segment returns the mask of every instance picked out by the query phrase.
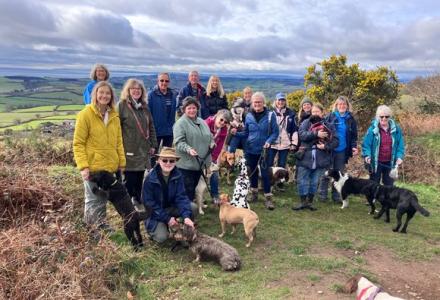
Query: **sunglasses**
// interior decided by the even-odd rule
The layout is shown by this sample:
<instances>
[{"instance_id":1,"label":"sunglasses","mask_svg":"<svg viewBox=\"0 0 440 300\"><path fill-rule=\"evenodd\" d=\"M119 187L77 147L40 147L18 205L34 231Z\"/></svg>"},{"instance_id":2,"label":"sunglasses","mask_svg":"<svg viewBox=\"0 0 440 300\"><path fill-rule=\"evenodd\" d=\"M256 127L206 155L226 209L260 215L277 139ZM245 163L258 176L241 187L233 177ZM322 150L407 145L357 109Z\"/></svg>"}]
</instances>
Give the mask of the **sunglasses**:
<instances>
[{"instance_id":1,"label":"sunglasses","mask_svg":"<svg viewBox=\"0 0 440 300\"><path fill-rule=\"evenodd\" d=\"M229 121L223 118L221 118L220 117L219 122L226 123L227 125L228 122Z\"/></svg>"},{"instance_id":2,"label":"sunglasses","mask_svg":"<svg viewBox=\"0 0 440 300\"><path fill-rule=\"evenodd\" d=\"M161 161L164 163L168 163L172 164L176 162L176 160L172 159L162 159Z\"/></svg>"},{"instance_id":3,"label":"sunglasses","mask_svg":"<svg viewBox=\"0 0 440 300\"><path fill-rule=\"evenodd\" d=\"M383 119L384 118L388 119L391 117L389 116L381 116L378 118Z\"/></svg>"},{"instance_id":4,"label":"sunglasses","mask_svg":"<svg viewBox=\"0 0 440 300\"><path fill-rule=\"evenodd\" d=\"M169 80L161 79L158 81L168 83L171 81Z\"/></svg>"}]
</instances>

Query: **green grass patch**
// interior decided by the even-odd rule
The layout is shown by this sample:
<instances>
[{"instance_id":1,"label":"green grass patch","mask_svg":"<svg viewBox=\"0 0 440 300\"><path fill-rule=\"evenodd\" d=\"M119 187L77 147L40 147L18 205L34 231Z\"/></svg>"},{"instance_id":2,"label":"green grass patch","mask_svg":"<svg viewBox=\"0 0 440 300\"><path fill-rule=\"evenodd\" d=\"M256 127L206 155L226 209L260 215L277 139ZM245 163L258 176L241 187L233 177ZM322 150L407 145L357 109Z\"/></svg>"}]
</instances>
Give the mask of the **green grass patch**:
<instances>
[{"instance_id":1,"label":"green grass patch","mask_svg":"<svg viewBox=\"0 0 440 300\"><path fill-rule=\"evenodd\" d=\"M29 96L29 97L34 98L38 98L43 97L41 98L56 99L62 99L73 100L82 99L82 96L80 96L69 91L55 91L53 92L44 92L34 93L30 95Z\"/></svg>"},{"instance_id":2,"label":"green grass patch","mask_svg":"<svg viewBox=\"0 0 440 300\"><path fill-rule=\"evenodd\" d=\"M18 109L13 111L13 112L18 113L18 112L23 113L42 112L52 112L55 110L56 106L55 105L51 105L49 106L39 106L30 108L22 109Z\"/></svg>"},{"instance_id":3,"label":"green grass patch","mask_svg":"<svg viewBox=\"0 0 440 300\"><path fill-rule=\"evenodd\" d=\"M57 108L57 111L78 111L82 110L85 106L81 104L76 104L72 105L62 105Z\"/></svg>"},{"instance_id":4,"label":"green grass patch","mask_svg":"<svg viewBox=\"0 0 440 300\"><path fill-rule=\"evenodd\" d=\"M15 90L18 90L23 89L23 85L21 80L12 80L4 77L0 77L0 93L6 93L11 92Z\"/></svg>"},{"instance_id":5,"label":"green grass patch","mask_svg":"<svg viewBox=\"0 0 440 300\"><path fill-rule=\"evenodd\" d=\"M440 133L433 133L425 135L419 136L413 138L413 141L420 144L425 146L426 148L435 153L440 154Z\"/></svg>"},{"instance_id":6,"label":"green grass patch","mask_svg":"<svg viewBox=\"0 0 440 300\"><path fill-rule=\"evenodd\" d=\"M0 126L3 127L17 125L19 125L33 119L37 119L53 115L55 113L51 112L34 112L36 113L30 112L4 112L0 113Z\"/></svg>"},{"instance_id":7,"label":"green grass patch","mask_svg":"<svg viewBox=\"0 0 440 300\"><path fill-rule=\"evenodd\" d=\"M314 212L307 211L293 212L290 208L297 200L296 187L289 185L286 193L275 195L276 210L268 212L264 207L262 201L252 205L252 209L259 215L260 221L257 230L257 237L251 248L246 248L243 227L239 225L237 232L231 236L229 227L226 236L222 239L238 249L243 262L242 270L235 273L222 272L219 266L212 262L193 263L193 254L183 249L174 253L170 251L171 243L161 246L149 241L146 250L140 253L132 263L137 265L127 269L127 276L135 276L137 296L141 299L148 298L241 299L265 299L294 298L296 292L290 288L288 274L295 272L307 272L306 279L315 284L319 284L328 273L345 274L344 278L360 272L374 279L376 274L369 272L363 252L380 247L388 250L396 259L407 260L427 260L440 255L438 245L440 241L440 217L434 214L427 218L417 214L410 224L407 235L391 232L396 220L393 212L390 225L381 220L375 220L370 216L362 198L351 197L349 209L341 210L339 206L331 203L317 203L318 211ZM437 189L424 185L413 184L404 186L416 191L422 205L432 212L440 210L439 192ZM198 216L199 230L214 237L220 233L217 209L209 207L203 216ZM129 247L121 232L112 238L123 247ZM337 292L341 286L336 283L327 286L328 292ZM147 272L141 275L140 270ZM226 182L221 185L226 188Z\"/></svg>"}]
</instances>

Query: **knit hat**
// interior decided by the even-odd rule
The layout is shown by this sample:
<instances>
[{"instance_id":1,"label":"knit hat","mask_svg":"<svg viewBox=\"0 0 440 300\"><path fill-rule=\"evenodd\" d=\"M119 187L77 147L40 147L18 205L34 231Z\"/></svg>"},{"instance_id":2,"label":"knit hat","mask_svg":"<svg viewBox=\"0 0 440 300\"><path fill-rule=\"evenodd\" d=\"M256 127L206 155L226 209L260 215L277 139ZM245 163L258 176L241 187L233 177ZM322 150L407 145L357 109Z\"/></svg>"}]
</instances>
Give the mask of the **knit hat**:
<instances>
[{"instance_id":1,"label":"knit hat","mask_svg":"<svg viewBox=\"0 0 440 300\"><path fill-rule=\"evenodd\" d=\"M300 108L302 108L303 104L308 103L311 105L313 105L313 101L307 96L305 96L300 103Z\"/></svg>"},{"instance_id":2,"label":"knit hat","mask_svg":"<svg viewBox=\"0 0 440 300\"><path fill-rule=\"evenodd\" d=\"M188 96L183 100L182 105L182 109L181 107L182 112L184 112L187 106L193 104L197 107L197 110L200 110L200 105L199 101L195 98L191 96Z\"/></svg>"},{"instance_id":3,"label":"knit hat","mask_svg":"<svg viewBox=\"0 0 440 300\"><path fill-rule=\"evenodd\" d=\"M176 155L176 150L174 148L168 147L163 147L160 153L155 156L159 157L163 157L179 159L180 157Z\"/></svg>"}]
</instances>

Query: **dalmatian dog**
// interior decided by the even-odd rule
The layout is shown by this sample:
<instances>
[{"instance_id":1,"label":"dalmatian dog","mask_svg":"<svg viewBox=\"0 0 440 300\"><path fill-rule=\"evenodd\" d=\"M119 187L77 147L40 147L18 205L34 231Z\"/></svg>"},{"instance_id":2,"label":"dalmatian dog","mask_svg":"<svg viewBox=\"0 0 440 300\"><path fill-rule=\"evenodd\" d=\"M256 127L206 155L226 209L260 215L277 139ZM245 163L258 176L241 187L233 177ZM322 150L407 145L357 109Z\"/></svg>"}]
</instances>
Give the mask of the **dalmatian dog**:
<instances>
[{"instance_id":1,"label":"dalmatian dog","mask_svg":"<svg viewBox=\"0 0 440 300\"><path fill-rule=\"evenodd\" d=\"M235 186L233 195L230 204L236 207L240 207L250 209L250 205L247 201L247 196L249 192L250 188L250 181L248 175L247 167L246 165L246 161L243 156L238 163L239 174L235 182Z\"/></svg>"}]
</instances>

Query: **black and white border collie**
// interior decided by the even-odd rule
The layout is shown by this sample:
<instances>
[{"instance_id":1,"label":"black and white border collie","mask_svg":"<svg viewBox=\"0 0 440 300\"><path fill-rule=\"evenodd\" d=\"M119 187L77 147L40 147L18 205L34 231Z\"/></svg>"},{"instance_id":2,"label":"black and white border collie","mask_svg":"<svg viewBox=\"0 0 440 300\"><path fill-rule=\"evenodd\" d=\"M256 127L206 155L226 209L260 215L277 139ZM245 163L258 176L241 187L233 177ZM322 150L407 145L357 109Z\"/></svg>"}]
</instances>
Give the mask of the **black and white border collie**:
<instances>
[{"instance_id":1,"label":"black and white border collie","mask_svg":"<svg viewBox=\"0 0 440 300\"><path fill-rule=\"evenodd\" d=\"M349 202L347 197L351 194L359 195L360 194L365 195L371 208L369 214L374 214L375 210L375 204L379 188L379 184L374 181L368 179L356 178L352 177L346 173L344 175L342 172L335 170L326 170L325 175L333 178L333 185L338 192L341 196L342 200L342 205L341 209L348 207Z\"/></svg>"}]
</instances>

